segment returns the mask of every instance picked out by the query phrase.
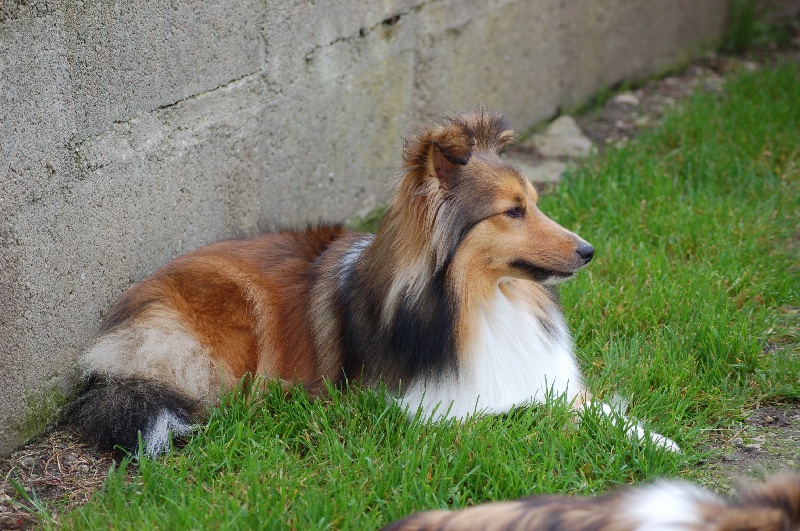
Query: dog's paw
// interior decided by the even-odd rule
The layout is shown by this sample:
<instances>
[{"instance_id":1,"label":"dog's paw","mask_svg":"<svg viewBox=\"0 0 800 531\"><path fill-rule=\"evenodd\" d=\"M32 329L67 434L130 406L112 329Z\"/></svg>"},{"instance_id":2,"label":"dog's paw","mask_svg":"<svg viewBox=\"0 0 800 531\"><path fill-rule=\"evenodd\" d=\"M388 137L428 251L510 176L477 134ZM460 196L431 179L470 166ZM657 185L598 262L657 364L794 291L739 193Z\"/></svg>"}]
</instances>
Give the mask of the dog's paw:
<instances>
[{"instance_id":1,"label":"dog's paw","mask_svg":"<svg viewBox=\"0 0 800 531\"><path fill-rule=\"evenodd\" d=\"M639 441L645 441L648 435L641 424L624 416L619 409L619 402L616 408L604 403L600 403L601 409L603 414L611 419L612 423L616 425L618 421L622 421L626 427L626 433L631 437ZM672 439L654 432L649 432L649 438L656 447L675 453L681 453L680 447Z\"/></svg>"},{"instance_id":2,"label":"dog's paw","mask_svg":"<svg viewBox=\"0 0 800 531\"><path fill-rule=\"evenodd\" d=\"M650 432L649 437L652 442L656 447L676 453L682 453L679 445L669 438L658 433ZM641 425L637 425L630 429L629 434L635 430L635 437L639 440L644 440L647 435Z\"/></svg>"}]
</instances>

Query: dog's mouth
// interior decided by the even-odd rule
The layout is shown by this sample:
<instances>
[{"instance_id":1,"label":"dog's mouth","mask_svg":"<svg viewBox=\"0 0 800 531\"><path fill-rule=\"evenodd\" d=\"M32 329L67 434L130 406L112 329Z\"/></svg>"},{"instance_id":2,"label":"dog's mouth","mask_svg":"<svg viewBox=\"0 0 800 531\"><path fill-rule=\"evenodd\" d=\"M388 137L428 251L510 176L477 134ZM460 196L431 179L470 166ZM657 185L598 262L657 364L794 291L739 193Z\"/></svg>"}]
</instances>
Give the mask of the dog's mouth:
<instances>
[{"instance_id":1,"label":"dog's mouth","mask_svg":"<svg viewBox=\"0 0 800 531\"><path fill-rule=\"evenodd\" d=\"M575 271L562 271L545 268L536 265L526 260L518 259L510 263L511 267L524 273L526 277L537 282L552 284L564 281L574 276Z\"/></svg>"}]
</instances>

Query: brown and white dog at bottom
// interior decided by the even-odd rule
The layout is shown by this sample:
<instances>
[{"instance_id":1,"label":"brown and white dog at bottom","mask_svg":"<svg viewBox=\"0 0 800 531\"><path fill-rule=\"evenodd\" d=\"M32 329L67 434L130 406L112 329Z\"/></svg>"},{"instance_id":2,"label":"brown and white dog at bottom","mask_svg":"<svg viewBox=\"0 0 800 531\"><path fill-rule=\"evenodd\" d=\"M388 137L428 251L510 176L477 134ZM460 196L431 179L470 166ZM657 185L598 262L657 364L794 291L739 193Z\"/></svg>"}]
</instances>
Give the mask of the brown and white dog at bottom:
<instances>
[{"instance_id":1,"label":"brown and white dog at bottom","mask_svg":"<svg viewBox=\"0 0 800 531\"><path fill-rule=\"evenodd\" d=\"M648 484L625 488L598 497L547 495L534 495L511 501L488 503L457 511L435 510L411 515L386 526L383 531L500 531L544 530L557 531L781 531L800 530L800 473L784 472L772 476L763 483L743 488L738 498L729 501L705 489L685 481L661 480Z\"/></svg>"}]
</instances>

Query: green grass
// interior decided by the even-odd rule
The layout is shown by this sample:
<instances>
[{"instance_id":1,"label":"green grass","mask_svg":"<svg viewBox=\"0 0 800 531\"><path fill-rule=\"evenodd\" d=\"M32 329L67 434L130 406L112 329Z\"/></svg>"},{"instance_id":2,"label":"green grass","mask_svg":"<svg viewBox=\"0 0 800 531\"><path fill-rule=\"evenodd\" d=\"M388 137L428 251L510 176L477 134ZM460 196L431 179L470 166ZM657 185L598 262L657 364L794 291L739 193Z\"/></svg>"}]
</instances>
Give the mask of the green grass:
<instances>
[{"instance_id":1,"label":"green grass","mask_svg":"<svg viewBox=\"0 0 800 531\"><path fill-rule=\"evenodd\" d=\"M729 0L728 24L720 47L721 51L736 54L742 54L755 47L769 45L784 46L791 42L791 31L786 25L776 21L768 22L768 16L774 7L763 0Z\"/></svg>"},{"instance_id":2,"label":"green grass","mask_svg":"<svg viewBox=\"0 0 800 531\"><path fill-rule=\"evenodd\" d=\"M800 397L797 313L799 285L800 157L800 74L795 66L739 76L728 84L724 96L700 94L667 118L662 129L573 171L563 186L540 202L543 210L596 245L595 261L561 292L590 389L609 401L616 393L628 401L628 413L683 445L684 455L668 454L630 440L621 428L594 414L575 423L562 399L495 417L435 424L409 420L383 393L332 391L329 398L314 401L297 389L288 400L277 387L244 401L240 393L232 394L183 448L157 460L142 459L137 479L128 483L123 472L112 473L95 501L61 519L64 527L131 529L265 528L324 529L372 529L419 509L458 507L539 492L590 494L657 476L695 475L711 430L730 428L747 408L763 401Z\"/></svg>"}]
</instances>

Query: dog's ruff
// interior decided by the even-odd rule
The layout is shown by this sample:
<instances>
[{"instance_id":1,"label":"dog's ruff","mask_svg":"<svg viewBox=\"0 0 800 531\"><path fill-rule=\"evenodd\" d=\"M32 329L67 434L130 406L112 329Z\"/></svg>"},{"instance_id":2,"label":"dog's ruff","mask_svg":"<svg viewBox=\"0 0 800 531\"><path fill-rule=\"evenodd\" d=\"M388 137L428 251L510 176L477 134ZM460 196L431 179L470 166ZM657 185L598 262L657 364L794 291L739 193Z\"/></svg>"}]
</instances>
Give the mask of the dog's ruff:
<instances>
[{"instance_id":1,"label":"dog's ruff","mask_svg":"<svg viewBox=\"0 0 800 531\"><path fill-rule=\"evenodd\" d=\"M473 414L502 413L516 406L543 402L548 395L564 395L579 408L588 398L552 284L568 279L593 258L591 245L546 217L537 207L538 194L520 171L498 155L514 135L503 117L480 108L423 126L406 140L403 151L404 169L376 236L351 232L337 225L265 234L244 240L218 242L181 256L126 292L109 313L101 335L80 361L87 384L72 417L81 432L98 443L156 455L168 448L169 433L185 434L217 400L220 392L229 389L247 375L303 385L312 395L324 394L327 380L338 386L348 381L375 388L383 382L412 416L464 418ZM654 433L650 438L658 446L677 451L673 441ZM633 423L628 429L632 437L642 439L645 430Z\"/></svg>"},{"instance_id":2,"label":"dog's ruff","mask_svg":"<svg viewBox=\"0 0 800 531\"><path fill-rule=\"evenodd\" d=\"M466 418L477 413L504 413L516 406L532 403L543 403L548 393L554 396L567 395L568 402L572 402L583 387L581 373L573 356L570 336L560 314L553 309L548 317L552 320L553 331L544 330L539 320L526 306L510 299L498 287L494 298L478 311L478 329L472 344L468 347L464 363L460 365L457 372L435 379L417 379L405 392L400 401L413 413L420 407L425 416ZM546 353L541 356L532 356L531 352Z\"/></svg>"}]
</instances>

